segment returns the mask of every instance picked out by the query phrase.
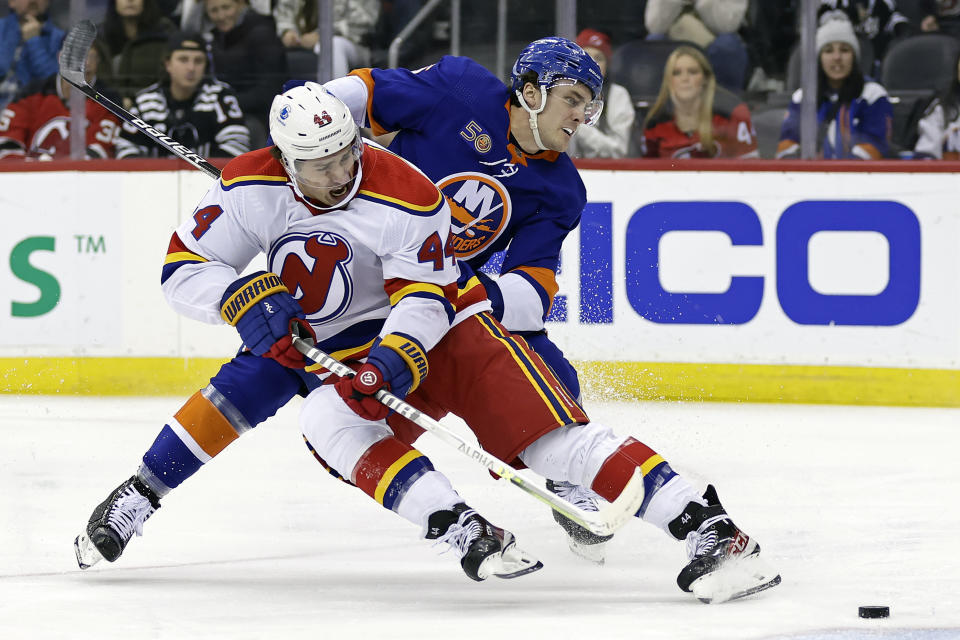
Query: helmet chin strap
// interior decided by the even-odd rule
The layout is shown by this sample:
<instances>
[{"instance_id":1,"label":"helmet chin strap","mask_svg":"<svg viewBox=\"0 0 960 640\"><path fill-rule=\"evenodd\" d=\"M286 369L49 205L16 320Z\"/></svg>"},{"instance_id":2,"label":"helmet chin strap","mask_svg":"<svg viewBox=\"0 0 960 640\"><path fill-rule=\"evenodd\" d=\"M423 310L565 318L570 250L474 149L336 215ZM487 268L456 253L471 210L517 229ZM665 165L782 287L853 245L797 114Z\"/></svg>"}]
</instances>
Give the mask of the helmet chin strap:
<instances>
[{"instance_id":1,"label":"helmet chin strap","mask_svg":"<svg viewBox=\"0 0 960 640\"><path fill-rule=\"evenodd\" d=\"M539 134L538 125L538 114L544 110L546 103L547 95L547 91L545 87L540 85L541 95L541 104L536 110L530 109L520 90L515 92L519 101L521 106L529 113L529 125L536 144L539 150L548 150L548 148L543 144Z\"/></svg>"}]
</instances>

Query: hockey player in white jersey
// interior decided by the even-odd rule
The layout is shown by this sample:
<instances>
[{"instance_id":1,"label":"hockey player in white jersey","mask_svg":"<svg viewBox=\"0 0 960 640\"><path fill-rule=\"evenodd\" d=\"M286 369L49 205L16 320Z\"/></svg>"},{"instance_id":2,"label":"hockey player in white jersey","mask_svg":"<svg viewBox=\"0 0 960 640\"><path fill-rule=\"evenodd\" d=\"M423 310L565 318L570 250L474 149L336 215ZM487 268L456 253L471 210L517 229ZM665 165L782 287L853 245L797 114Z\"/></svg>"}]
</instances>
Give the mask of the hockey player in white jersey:
<instances>
[{"instance_id":1,"label":"hockey player in white jersey","mask_svg":"<svg viewBox=\"0 0 960 640\"><path fill-rule=\"evenodd\" d=\"M177 231L176 270L167 273L163 291L178 312L201 321L234 324L248 348L298 368L308 389L322 384L317 375L303 372L304 359L291 345L290 333L295 324L322 347L350 361L365 357L370 366L356 379L366 381L374 370L400 396L417 387L427 370L426 353L449 331L457 298L457 265L443 250L450 228L449 207L434 185L412 165L385 150L363 143L345 105L314 83L276 98L271 111L271 133L278 146L242 155L227 165L220 179L200 202L193 217ZM380 485L379 501L422 528L425 537L446 542L456 551L466 575L477 581L492 575L509 578L535 571L543 565L517 547L512 533L494 526L467 505L441 473L423 455L395 455L393 449L366 461L355 483L364 489L367 476ZM159 507L158 498L139 480L124 483L92 516L97 523L76 543L80 564L90 564L99 554L113 561L121 552L130 534ZM265 253L270 270L237 277L255 256ZM341 400L341 412L365 423ZM334 415L322 415L320 420L338 420Z\"/></svg>"}]
</instances>

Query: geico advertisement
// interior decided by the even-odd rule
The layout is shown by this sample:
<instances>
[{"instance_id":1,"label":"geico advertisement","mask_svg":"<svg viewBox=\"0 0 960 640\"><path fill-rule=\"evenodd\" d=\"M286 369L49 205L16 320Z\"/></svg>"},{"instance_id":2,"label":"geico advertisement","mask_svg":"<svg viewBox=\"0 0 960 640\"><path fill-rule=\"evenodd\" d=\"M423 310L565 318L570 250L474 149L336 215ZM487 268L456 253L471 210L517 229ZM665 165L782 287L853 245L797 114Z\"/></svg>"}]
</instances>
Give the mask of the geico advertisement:
<instances>
[{"instance_id":1,"label":"geico advertisement","mask_svg":"<svg viewBox=\"0 0 960 640\"><path fill-rule=\"evenodd\" d=\"M712 173L647 173L583 171L589 199L579 230L564 246L560 284L562 294L551 314L550 332L571 358L593 360L817 364L957 368L960 279L957 256L960 245L954 176L931 174Z\"/></svg>"},{"instance_id":2,"label":"geico advertisement","mask_svg":"<svg viewBox=\"0 0 960 640\"><path fill-rule=\"evenodd\" d=\"M580 227L564 243L557 296L547 328L569 357L580 360L891 366L921 368L960 368L960 234L952 174L758 173L582 171L589 198ZM119 173L0 173L4 220L0 249L5 258L0 270L0 353L192 356L230 356L238 340L231 330L179 318L164 302L159 285L160 267L170 234L180 220L188 218L211 180L195 171ZM458 203L463 208L482 208L487 200L480 195Z\"/></svg>"}]
</instances>

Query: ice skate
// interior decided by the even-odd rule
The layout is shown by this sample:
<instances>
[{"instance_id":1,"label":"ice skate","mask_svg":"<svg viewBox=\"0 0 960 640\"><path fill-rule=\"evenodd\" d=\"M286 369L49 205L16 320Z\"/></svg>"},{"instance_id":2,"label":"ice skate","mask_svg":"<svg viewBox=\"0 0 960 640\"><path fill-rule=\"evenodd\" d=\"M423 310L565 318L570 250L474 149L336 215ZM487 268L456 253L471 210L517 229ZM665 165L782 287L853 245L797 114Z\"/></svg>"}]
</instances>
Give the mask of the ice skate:
<instances>
[{"instance_id":1,"label":"ice skate","mask_svg":"<svg viewBox=\"0 0 960 640\"><path fill-rule=\"evenodd\" d=\"M715 488L710 484L702 497L709 503L706 507L694 502L689 503L682 513L667 526L676 539L686 540L689 562L681 571L677 579L678 586L684 591L691 592L701 601L707 603L719 603L748 596L780 584L781 578L760 556L760 545L734 524L720 503Z\"/></svg>"},{"instance_id":2,"label":"ice skate","mask_svg":"<svg viewBox=\"0 0 960 640\"><path fill-rule=\"evenodd\" d=\"M567 535L568 546L573 553L589 561L602 566L605 560L607 542L612 539L613 535L603 536L598 535L571 520L557 511L553 510L553 517ZM563 481L555 481L547 479L546 486L548 490L569 501L579 508L588 511L598 511L598 501L602 499L598 494L584 487Z\"/></svg>"},{"instance_id":3,"label":"ice skate","mask_svg":"<svg viewBox=\"0 0 960 640\"><path fill-rule=\"evenodd\" d=\"M464 503L459 503L450 509L436 512L429 517L426 538L447 543L461 557L461 566L468 577L476 581L483 581L492 575L506 579L518 577L542 569L542 563L516 546L514 534L493 525Z\"/></svg>"},{"instance_id":4,"label":"ice skate","mask_svg":"<svg viewBox=\"0 0 960 640\"><path fill-rule=\"evenodd\" d=\"M75 539L74 545L78 564L81 569L87 569L104 558L111 562L119 558L133 534L142 535L142 524L160 507L159 498L143 483L134 475L114 490L107 499L95 508L83 533Z\"/></svg>"}]
</instances>

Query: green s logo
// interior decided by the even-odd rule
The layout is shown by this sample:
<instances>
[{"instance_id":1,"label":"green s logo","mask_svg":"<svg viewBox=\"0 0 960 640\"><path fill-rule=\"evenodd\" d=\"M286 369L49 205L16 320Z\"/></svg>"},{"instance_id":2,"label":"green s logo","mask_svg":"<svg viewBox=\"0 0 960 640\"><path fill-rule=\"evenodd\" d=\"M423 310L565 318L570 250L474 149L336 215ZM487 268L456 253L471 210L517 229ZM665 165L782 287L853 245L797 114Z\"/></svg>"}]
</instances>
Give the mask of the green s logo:
<instances>
[{"instance_id":1,"label":"green s logo","mask_svg":"<svg viewBox=\"0 0 960 640\"><path fill-rule=\"evenodd\" d=\"M11 312L13 317L35 317L50 312L58 304L61 294L60 284L54 276L47 272L39 269L30 264L29 257L35 251L55 251L55 238L46 236L38 236L25 239L14 246L10 256L10 265L12 273L20 279L37 287L40 292L40 296L36 301L27 303L14 301L11 304Z\"/></svg>"}]
</instances>

